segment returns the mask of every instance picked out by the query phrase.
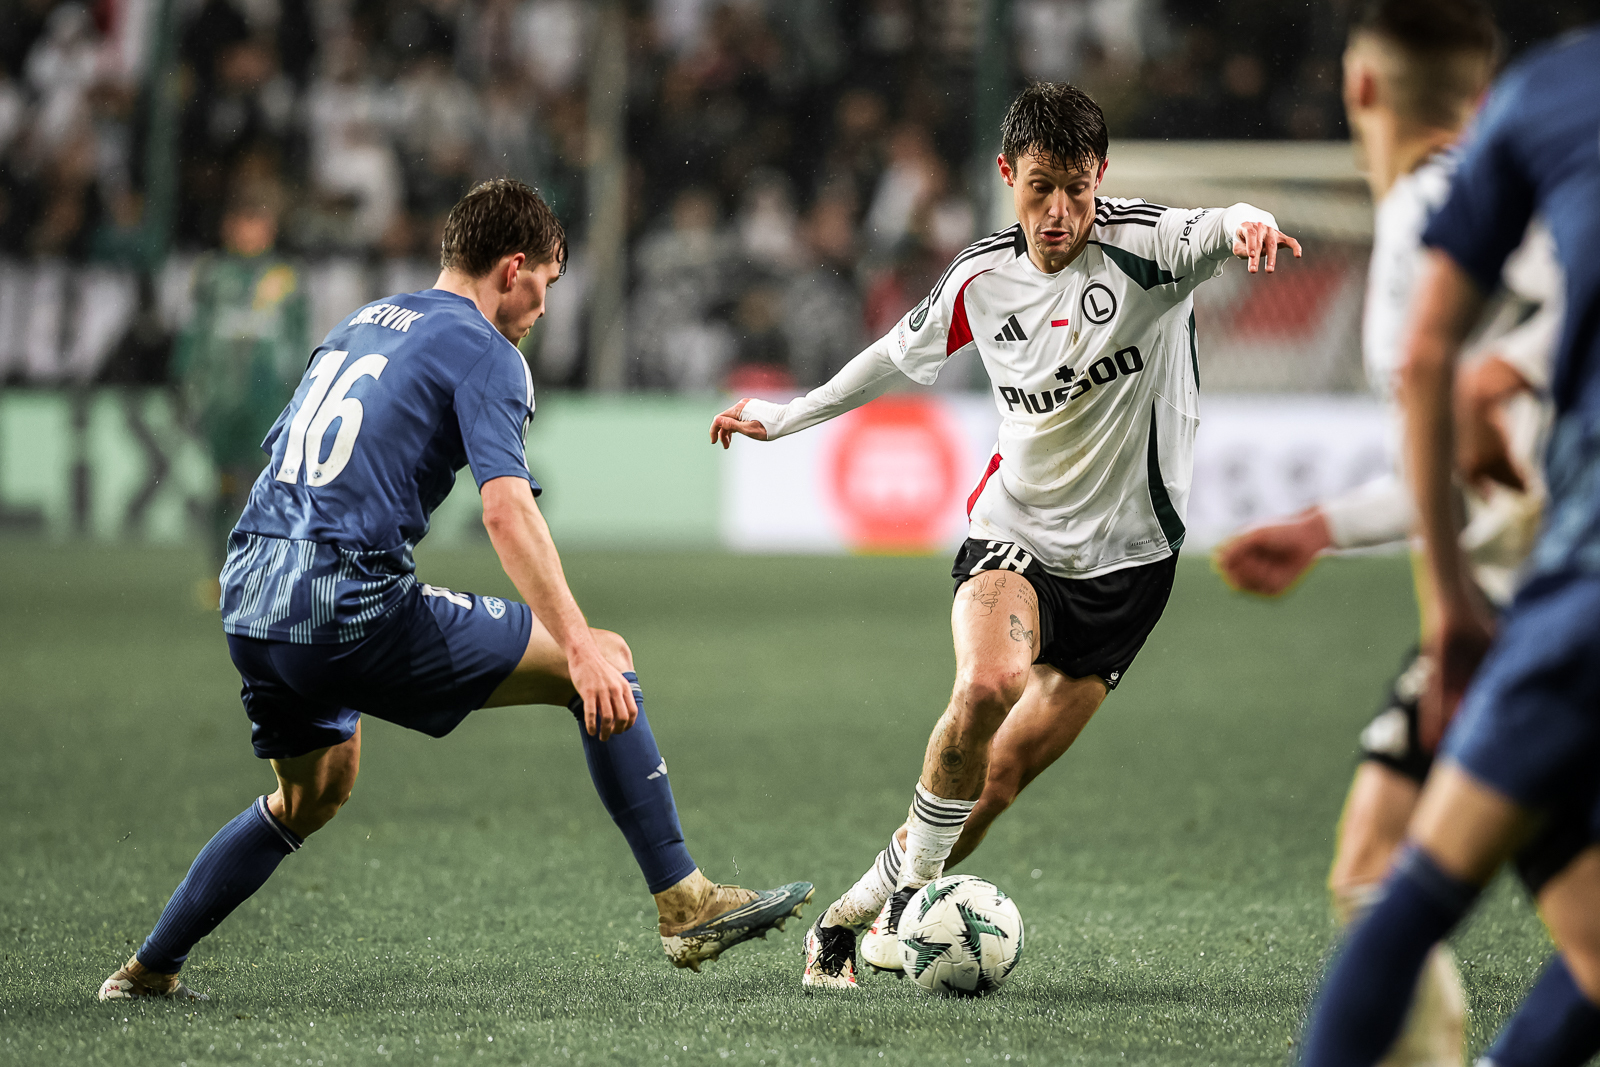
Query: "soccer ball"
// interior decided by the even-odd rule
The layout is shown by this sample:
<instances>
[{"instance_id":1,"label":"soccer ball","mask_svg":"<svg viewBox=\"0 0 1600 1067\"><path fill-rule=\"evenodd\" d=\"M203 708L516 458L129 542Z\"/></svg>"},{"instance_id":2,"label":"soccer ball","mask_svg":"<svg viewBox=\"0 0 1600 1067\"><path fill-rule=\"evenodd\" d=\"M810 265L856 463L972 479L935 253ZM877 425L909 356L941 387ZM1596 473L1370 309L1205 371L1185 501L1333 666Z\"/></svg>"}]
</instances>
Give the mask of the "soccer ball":
<instances>
[{"instance_id":1,"label":"soccer ball","mask_svg":"<svg viewBox=\"0 0 1600 1067\"><path fill-rule=\"evenodd\" d=\"M943 995L984 995L1000 987L1022 956L1024 927L1016 904L993 884L968 874L936 878L910 899L898 925L899 946L906 975L926 991Z\"/></svg>"}]
</instances>

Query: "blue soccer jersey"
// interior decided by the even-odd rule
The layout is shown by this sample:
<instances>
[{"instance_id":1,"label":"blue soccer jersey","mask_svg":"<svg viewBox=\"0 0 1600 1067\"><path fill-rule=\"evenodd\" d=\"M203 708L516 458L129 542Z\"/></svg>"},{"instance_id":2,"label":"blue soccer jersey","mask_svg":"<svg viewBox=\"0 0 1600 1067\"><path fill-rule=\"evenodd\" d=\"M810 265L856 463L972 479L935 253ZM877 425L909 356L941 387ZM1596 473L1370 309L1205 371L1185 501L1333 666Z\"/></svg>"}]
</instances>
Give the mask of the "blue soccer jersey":
<instances>
[{"instance_id":1,"label":"blue soccer jersey","mask_svg":"<svg viewBox=\"0 0 1600 1067\"><path fill-rule=\"evenodd\" d=\"M1538 50L1508 71L1497 84L1470 137L1448 199L1425 230L1424 243L1448 253L1486 292L1496 288L1504 261L1521 240L1531 215L1542 214L1552 233L1566 278L1566 318L1555 358L1551 389L1558 419L1546 460L1551 499L1545 527L1531 561L1535 572L1600 571L1600 255L1600 70L1600 30L1589 30Z\"/></svg>"},{"instance_id":2,"label":"blue soccer jersey","mask_svg":"<svg viewBox=\"0 0 1600 1067\"><path fill-rule=\"evenodd\" d=\"M331 332L314 353L292 400L262 443L271 460L256 482L233 534L221 579L223 629L238 636L306 644L349 642L365 636L368 625L395 606L415 582L413 548L428 531L430 515L451 491L457 470L469 464L478 485L503 475L524 478L540 493L526 463L524 439L534 408L532 380L522 356L470 300L436 288L387 298L362 308Z\"/></svg>"}]
</instances>

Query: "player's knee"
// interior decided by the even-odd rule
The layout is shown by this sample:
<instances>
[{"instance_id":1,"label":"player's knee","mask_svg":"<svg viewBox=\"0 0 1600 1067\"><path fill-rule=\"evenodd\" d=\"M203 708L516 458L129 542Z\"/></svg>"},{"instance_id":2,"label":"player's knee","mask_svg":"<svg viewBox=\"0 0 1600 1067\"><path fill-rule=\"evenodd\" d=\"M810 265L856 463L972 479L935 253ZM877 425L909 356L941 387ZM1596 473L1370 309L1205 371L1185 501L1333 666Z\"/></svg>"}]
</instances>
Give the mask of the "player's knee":
<instances>
[{"instance_id":1,"label":"player's knee","mask_svg":"<svg viewBox=\"0 0 1600 1067\"><path fill-rule=\"evenodd\" d=\"M1021 697L1026 685L1028 675L1026 671L992 667L983 667L961 673L957 680L955 697L957 705L964 711L981 721L993 720L996 727Z\"/></svg>"},{"instance_id":2,"label":"player's knee","mask_svg":"<svg viewBox=\"0 0 1600 1067\"><path fill-rule=\"evenodd\" d=\"M306 837L327 825L350 798L353 791L353 782L328 782L314 788L292 790L285 797L285 824L302 838Z\"/></svg>"},{"instance_id":3,"label":"player's knee","mask_svg":"<svg viewBox=\"0 0 1600 1067\"><path fill-rule=\"evenodd\" d=\"M608 661L624 671L633 670L634 666L630 647L620 635L610 631L595 629L592 632L599 648Z\"/></svg>"}]
</instances>

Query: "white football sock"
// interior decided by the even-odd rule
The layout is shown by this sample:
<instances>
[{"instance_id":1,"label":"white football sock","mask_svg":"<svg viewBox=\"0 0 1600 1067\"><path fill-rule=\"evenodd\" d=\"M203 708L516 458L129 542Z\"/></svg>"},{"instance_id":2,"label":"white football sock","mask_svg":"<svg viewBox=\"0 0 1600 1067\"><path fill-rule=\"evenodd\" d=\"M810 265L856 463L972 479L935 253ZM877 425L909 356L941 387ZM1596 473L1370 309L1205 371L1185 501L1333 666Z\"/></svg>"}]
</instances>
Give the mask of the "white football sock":
<instances>
[{"instance_id":1,"label":"white football sock","mask_svg":"<svg viewBox=\"0 0 1600 1067\"><path fill-rule=\"evenodd\" d=\"M905 846L898 841L898 830L891 837L889 847L881 851L872 866L847 892L831 905L822 918L821 925L857 928L864 926L873 920L894 890L905 853Z\"/></svg>"},{"instance_id":2,"label":"white football sock","mask_svg":"<svg viewBox=\"0 0 1600 1067\"><path fill-rule=\"evenodd\" d=\"M976 802L942 798L925 789L919 782L916 787L909 819L905 859L901 866L895 889L909 887L919 888L939 876Z\"/></svg>"},{"instance_id":3,"label":"white football sock","mask_svg":"<svg viewBox=\"0 0 1600 1067\"><path fill-rule=\"evenodd\" d=\"M1400 1034L1378 1067L1454 1067L1462 1062L1465 1039L1466 1005L1464 990L1454 956L1449 947L1441 942L1431 951L1419 977L1413 1000ZM1382 896L1382 883L1368 883L1334 891L1334 905L1338 917L1347 928L1356 925Z\"/></svg>"},{"instance_id":4,"label":"white football sock","mask_svg":"<svg viewBox=\"0 0 1600 1067\"><path fill-rule=\"evenodd\" d=\"M1411 1006L1400 1034L1378 1067L1453 1067L1463 1062L1466 1015L1465 994L1453 954L1446 944L1440 943L1430 952L1418 981Z\"/></svg>"}]
</instances>

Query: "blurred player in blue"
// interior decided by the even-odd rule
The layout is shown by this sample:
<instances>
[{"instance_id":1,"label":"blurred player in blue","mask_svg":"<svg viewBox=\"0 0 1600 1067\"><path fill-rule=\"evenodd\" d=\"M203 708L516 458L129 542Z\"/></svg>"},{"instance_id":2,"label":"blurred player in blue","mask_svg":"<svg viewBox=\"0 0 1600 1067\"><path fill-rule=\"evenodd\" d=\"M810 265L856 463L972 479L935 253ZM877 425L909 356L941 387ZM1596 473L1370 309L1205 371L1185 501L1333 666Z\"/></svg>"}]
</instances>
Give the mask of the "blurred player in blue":
<instances>
[{"instance_id":1,"label":"blurred player in blue","mask_svg":"<svg viewBox=\"0 0 1600 1067\"><path fill-rule=\"evenodd\" d=\"M1534 895L1559 951L1482 1061L1493 1067L1580 1066L1600 1051L1600 256L1600 30L1591 30L1539 50L1506 73L1487 103L1445 203L1423 234L1431 252L1414 307L1402 392L1407 418L1407 451L1434 598L1436 677L1430 696L1447 712L1465 689L1459 717L1451 724L1380 900L1355 931L1319 993L1302 1060L1307 1067L1352 1067L1377 1063L1396 1036L1423 960L1467 912L1502 863L1512 859ZM1490 645L1491 623L1459 546L1458 496L1452 481L1451 391L1457 353L1535 212L1547 220L1566 278L1566 315L1550 388L1557 418L1547 458L1549 508L1527 575Z\"/></svg>"},{"instance_id":2,"label":"blurred player in blue","mask_svg":"<svg viewBox=\"0 0 1600 1067\"><path fill-rule=\"evenodd\" d=\"M664 762L649 729L629 648L617 634L590 628L568 589L525 459L524 436L535 409L532 379L516 346L543 313L546 290L562 273L566 257L565 232L542 198L522 183L498 179L477 185L451 211L444 230L441 273L433 289L388 298L355 311L314 351L304 378L262 445L270 457L232 534L222 578L222 618L258 757L271 760L279 789L254 801L204 847L137 953L100 986L100 1000L155 996L196 997L177 974L195 944L264 883L278 864L335 815L351 794L359 767L362 712L439 738L477 708L532 704L567 705L580 720L587 763L599 795L625 836L657 902L662 943L674 965L691 968L797 914L812 886L799 882L761 893L709 882L686 851ZM488 536L525 604L428 586L415 580L413 550L465 464L478 482Z\"/></svg>"}]
</instances>

